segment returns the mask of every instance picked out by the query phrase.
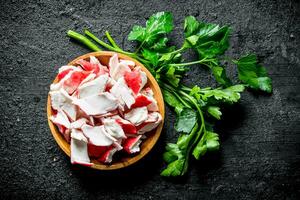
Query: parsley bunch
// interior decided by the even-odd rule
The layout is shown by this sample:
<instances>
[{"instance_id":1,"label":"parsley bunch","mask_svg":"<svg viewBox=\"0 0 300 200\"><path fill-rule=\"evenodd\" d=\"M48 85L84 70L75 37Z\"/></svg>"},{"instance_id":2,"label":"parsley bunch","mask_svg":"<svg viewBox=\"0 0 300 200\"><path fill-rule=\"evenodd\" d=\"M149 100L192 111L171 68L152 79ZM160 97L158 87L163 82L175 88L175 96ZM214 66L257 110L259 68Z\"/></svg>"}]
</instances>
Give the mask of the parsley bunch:
<instances>
[{"instance_id":1,"label":"parsley bunch","mask_svg":"<svg viewBox=\"0 0 300 200\"><path fill-rule=\"evenodd\" d=\"M173 108L177 116L175 126L175 130L180 134L176 143L168 143L163 157L167 164L166 168L161 173L162 176L181 176L187 173L190 156L198 160L207 152L218 150L220 146L219 135L213 131L213 125L216 120L220 120L222 114L221 110L221 106L225 104L233 104L239 101L240 97L240 93L244 91L246 87L270 93L272 92L272 83L265 68L258 64L257 57L253 54L245 55L238 59L233 59L222 56L229 47L229 41L231 29L227 26L220 26L216 24L207 23L198 21L195 17L191 16L186 17L184 21L184 40L180 48L168 45L169 38L167 36L173 29L173 21L171 13L167 12L158 12L150 17L145 26L134 25L128 36L128 40L137 42L139 44L134 52L128 52L121 49L112 38L110 34L106 31L106 36L109 43L102 41L89 31L85 30L85 36L70 30L67 32L68 36L82 43L92 50L97 51L102 50L94 43L96 43L109 50L125 54L140 61L154 76L158 82L163 92L164 100L169 106ZM209 68L219 85L218 88L191 86L186 86L181 83L184 74L188 71L190 66L196 64ZM237 66L240 84L233 85L232 81L227 77L225 67L221 64L223 60L228 60ZM198 60L189 62L183 62L182 53L189 49L193 49L198 55Z\"/></svg>"}]
</instances>

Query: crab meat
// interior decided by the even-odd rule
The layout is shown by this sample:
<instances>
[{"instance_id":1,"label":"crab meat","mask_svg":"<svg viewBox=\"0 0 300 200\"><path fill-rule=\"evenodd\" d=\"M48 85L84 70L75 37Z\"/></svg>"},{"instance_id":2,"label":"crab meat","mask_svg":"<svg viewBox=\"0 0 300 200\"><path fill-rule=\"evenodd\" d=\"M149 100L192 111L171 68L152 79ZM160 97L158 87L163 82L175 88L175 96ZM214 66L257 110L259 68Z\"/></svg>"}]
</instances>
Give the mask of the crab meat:
<instances>
[{"instance_id":1,"label":"crab meat","mask_svg":"<svg viewBox=\"0 0 300 200\"><path fill-rule=\"evenodd\" d=\"M71 133L70 129L66 129L66 130L63 135L66 141L70 144L71 140Z\"/></svg>"},{"instance_id":2,"label":"crab meat","mask_svg":"<svg viewBox=\"0 0 300 200\"><path fill-rule=\"evenodd\" d=\"M112 162L112 158L114 154L118 151L118 149L112 146L103 154L102 154L98 160L99 161L103 163L110 163Z\"/></svg>"},{"instance_id":3,"label":"crab meat","mask_svg":"<svg viewBox=\"0 0 300 200\"><path fill-rule=\"evenodd\" d=\"M75 139L79 141L82 141L87 143L88 142L86 137L84 135L82 131L76 129L72 129L71 132L71 138Z\"/></svg>"},{"instance_id":4,"label":"crab meat","mask_svg":"<svg viewBox=\"0 0 300 200\"><path fill-rule=\"evenodd\" d=\"M131 72L131 70L127 65L120 63L118 63L117 65L117 69L116 67L112 73L111 71L111 77L115 80L117 81L119 78L123 77L126 72Z\"/></svg>"},{"instance_id":5,"label":"crab meat","mask_svg":"<svg viewBox=\"0 0 300 200\"><path fill-rule=\"evenodd\" d=\"M140 67L137 67L133 70L137 71L140 75L141 79L141 86L140 84L139 92L143 89L147 82L147 77L146 73L142 71Z\"/></svg>"},{"instance_id":6,"label":"crab meat","mask_svg":"<svg viewBox=\"0 0 300 200\"><path fill-rule=\"evenodd\" d=\"M129 69L133 69L135 66L135 62L134 62L130 60L126 60L120 59L120 63L121 63L128 66L129 67L131 68Z\"/></svg>"},{"instance_id":7,"label":"crab meat","mask_svg":"<svg viewBox=\"0 0 300 200\"><path fill-rule=\"evenodd\" d=\"M121 126L117 123L115 119L109 118L103 118L102 121L106 131L113 137L116 138L126 138L125 134Z\"/></svg>"},{"instance_id":8,"label":"crab meat","mask_svg":"<svg viewBox=\"0 0 300 200\"><path fill-rule=\"evenodd\" d=\"M109 63L109 71L110 77L113 77L114 72L115 72L118 67L119 62L118 57L118 56L119 55L115 54L110 58Z\"/></svg>"},{"instance_id":9,"label":"crab meat","mask_svg":"<svg viewBox=\"0 0 300 200\"><path fill-rule=\"evenodd\" d=\"M109 146L113 144L116 140L109 135L106 131L103 125L99 126L97 126L83 125L81 128L84 134L89 140L90 143L97 146Z\"/></svg>"},{"instance_id":10,"label":"crab meat","mask_svg":"<svg viewBox=\"0 0 300 200\"><path fill-rule=\"evenodd\" d=\"M56 124L57 127L60 133L64 134L67 129L65 126L58 124ZM50 119L51 119L51 118L50 117Z\"/></svg>"},{"instance_id":11,"label":"crab meat","mask_svg":"<svg viewBox=\"0 0 300 200\"><path fill-rule=\"evenodd\" d=\"M93 116L89 116L89 121L92 126L96 125L95 124L95 121Z\"/></svg>"},{"instance_id":12,"label":"crab meat","mask_svg":"<svg viewBox=\"0 0 300 200\"><path fill-rule=\"evenodd\" d=\"M70 124L70 128L75 129L80 129L83 125L87 123L89 121L85 118L81 118L75 121Z\"/></svg>"},{"instance_id":13,"label":"crab meat","mask_svg":"<svg viewBox=\"0 0 300 200\"><path fill-rule=\"evenodd\" d=\"M50 91L49 93L51 98L51 102L52 108L56 110L61 109L65 112L72 121L75 121L76 119L76 109L75 105L72 104L72 101L74 98L70 96L69 95L66 91L61 88L60 90L56 91Z\"/></svg>"},{"instance_id":14,"label":"crab meat","mask_svg":"<svg viewBox=\"0 0 300 200\"><path fill-rule=\"evenodd\" d=\"M72 66L64 66L59 69L59 73L57 77L59 81L58 83L54 83L50 85L50 90L53 91L58 90L63 87L63 83L69 79L70 79L71 75L75 72L84 72L81 68Z\"/></svg>"},{"instance_id":15,"label":"crab meat","mask_svg":"<svg viewBox=\"0 0 300 200\"><path fill-rule=\"evenodd\" d=\"M82 59L78 61L77 60L77 64L79 64L85 71L89 71L96 74L97 75L99 75L104 74L108 72L108 70L105 66L101 65L101 64L97 58L93 56L90 56L90 61L87 61Z\"/></svg>"},{"instance_id":16,"label":"crab meat","mask_svg":"<svg viewBox=\"0 0 300 200\"><path fill-rule=\"evenodd\" d=\"M143 106L145 107L141 107L135 108L131 110L127 113L126 113L124 117L125 117L125 119L129 121L136 126L140 125L141 124L148 118L148 114L147 107Z\"/></svg>"},{"instance_id":17,"label":"crab meat","mask_svg":"<svg viewBox=\"0 0 300 200\"><path fill-rule=\"evenodd\" d=\"M57 76L57 77L59 81L63 79L70 71L83 71L79 68L74 66L63 66L59 68L59 72Z\"/></svg>"},{"instance_id":18,"label":"crab meat","mask_svg":"<svg viewBox=\"0 0 300 200\"><path fill-rule=\"evenodd\" d=\"M78 106L88 115L97 115L104 114L110 111L115 110L118 106L118 102L116 98L114 96L107 92L105 92L100 94L81 99L75 99L74 98L73 103Z\"/></svg>"},{"instance_id":19,"label":"crab meat","mask_svg":"<svg viewBox=\"0 0 300 200\"><path fill-rule=\"evenodd\" d=\"M132 95L131 91L126 84L124 78L120 78L114 85L111 89L110 91L112 95L114 95L118 100L122 107L125 103L128 108L130 108L133 103L134 105L135 100L133 95Z\"/></svg>"},{"instance_id":20,"label":"crab meat","mask_svg":"<svg viewBox=\"0 0 300 200\"><path fill-rule=\"evenodd\" d=\"M60 92L62 91L57 90L55 91L50 91L49 93L51 101L51 105L54 110L56 110L60 109L67 100L65 96Z\"/></svg>"},{"instance_id":21,"label":"crab meat","mask_svg":"<svg viewBox=\"0 0 300 200\"><path fill-rule=\"evenodd\" d=\"M70 143L71 138L70 133L70 129L68 129L64 126L59 124L56 124L57 127L59 131L67 142Z\"/></svg>"},{"instance_id":22,"label":"crab meat","mask_svg":"<svg viewBox=\"0 0 300 200\"><path fill-rule=\"evenodd\" d=\"M116 82L115 80L109 77L108 81L106 85L105 91L109 92L110 90Z\"/></svg>"},{"instance_id":23,"label":"crab meat","mask_svg":"<svg viewBox=\"0 0 300 200\"><path fill-rule=\"evenodd\" d=\"M118 151L119 151L123 149L122 144L122 142L124 138L120 138L119 140L118 138L116 142L114 142L114 147L116 147Z\"/></svg>"},{"instance_id":24,"label":"crab meat","mask_svg":"<svg viewBox=\"0 0 300 200\"><path fill-rule=\"evenodd\" d=\"M117 110L113 110L113 111L108 112L104 114L92 116L95 118L96 118L111 117L117 115L118 113L118 111Z\"/></svg>"},{"instance_id":25,"label":"crab meat","mask_svg":"<svg viewBox=\"0 0 300 200\"><path fill-rule=\"evenodd\" d=\"M150 103L147 107L149 111L156 111L160 110L158 108L157 101L155 100L153 92L151 88L149 87L146 88L140 92L149 98L147 99L150 99L151 103L151 105Z\"/></svg>"},{"instance_id":26,"label":"crab meat","mask_svg":"<svg viewBox=\"0 0 300 200\"><path fill-rule=\"evenodd\" d=\"M74 66L70 65L64 65L66 66L61 66L58 70L59 73L69 70L76 71L81 71L83 70L79 67Z\"/></svg>"},{"instance_id":27,"label":"crab meat","mask_svg":"<svg viewBox=\"0 0 300 200\"><path fill-rule=\"evenodd\" d=\"M150 105L152 103L151 98L150 100L147 96L143 95L138 95L135 100L135 103L130 107L133 108L134 108L146 106Z\"/></svg>"},{"instance_id":28,"label":"crab meat","mask_svg":"<svg viewBox=\"0 0 300 200\"><path fill-rule=\"evenodd\" d=\"M114 118L116 122L117 123L121 126L125 134L136 134L137 132L136 128L133 124L126 120L118 116L114 116Z\"/></svg>"},{"instance_id":29,"label":"crab meat","mask_svg":"<svg viewBox=\"0 0 300 200\"><path fill-rule=\"evenodd\" d=\"M161 114L157 112L153 112L153 113L148 114L148 119L143 122L142 124L137 127L138 131L138 134L143 134L150 131L154 129L161 123L162 119Z\"/></svg>"},{"instance_id":30,"label":"crab meat","mask_svg":"<svg viewBox=\"0 0 300 200\"><path fill-rule=\"evenodd\" d=\"M140 73L136 71L131 71L133 72L125 72L124 77L124 79L129 88L132 90L134 94L137 94L139 92L141 85L142 81L141 78Z\"/></svg>"},{"instance_id":31,"label":"crab meat","mask_svg":"<svg viewBox=\"0 0 300 200\"><path fill-rule=\"evenodd\" d=\"M71 71L67 71L69 72L65 75L64 76L58 83L54 83L50 85L50 91L56 91L61 89L63 84L65 80L69 79L72 73L73 73L72 69Z\"/></svg>"},{"instance_id":32,"label":"crab meat","mask_svg":"<svg viewBox=\"0 0 300 200\"><path fill-rule=\"evenodd\" d=\"M66 114L61 110L57 110L57 112L56 116L51 116L50 119L53 123L57 125L58 124L63 126L67 128L70 128L70 122Z\"/></svg>"},{"instance_id":33,"label":"crab meat","mask_svg":"<svg viewBox=\"0 0 300 200\"><path fill-rule=\"evenodd\" d=\"M90 56L90 63L94 65L98 66L99 70L98 76L99 75L103 74L108 73L108 69L107 67L102 65L98 59L94 56Z\"/></svg>"},{"instance_id":34,"label":"crab meat","mask_svg":"<svg viewBox=\"0 0 300 200\"><path fill-rule=\"evenodd\" d=\"M92 144L88 143L88 155L91 157L98 158L107 151L110 147L111 146L96 146Z\"/></svg>"},{"instance_id":35,"label":"crab meat","mask_svg":"<svg viewBox=\"0 0 300 200\"><path fill-rule=\"evenodd\" d=\"M87 143L85 141L79 140L72 138L71 139L71 163L74 164L80 164L86 166L91 166L92 164L91 162L90 164L90 159L88 155L87 147Z\"/></svg>"},{"instance_id":36,"label":"crab meat","mask_svg":"<svg viewBox=\"0 0 300 200\"><path fill-rule=\"evenodd\" d=\"M124 140L123 144L123 148L127 153L131 154L136 153L140 151L140 149L139 145L140 145L142 141L141 138L141 134L140 136L134 137L130 137Z\"/></svg>"},{"instance_id":37,"label":"crab meat","mask_svg":"<svg viewBox=\"0 0 300 200\"><path fill-rule=\"evenodd\" d=\"M90 73L85 71L72 71L72 72L69 78L63 81L63 87L69 94L73 94L73 92L77 89L80 84Z\"/></svg>"},{"instance_id":38,"label":"crab meat","mask_svg":"<svg viewBox=\"0 0 300 200\"><path fill-rule=\"evenodd\" d=\"M77 114L76 110L76 106L70 103L65 103L62 107L61 109L64 111L71 120L71 121L75 121L76 119L76 114Z\"/></svg>"},{"instance_id":39,"label":"crab meat","mask_svg":"<svg viewBox=\"0 0 300 200\"><path fill-rule=\"evenodd\" d=\"M83 85L83 84L88 82L92 80L96 77L96 74L92 73L91 73L83 80L82 81L79 86L79 87Z\"/></svg>"},{"instance_id":40,"label":"crab meat","mask_svg":"<svg viewBox=\"0 0 300 200\"><path fill-rule=\"evenodd\" d=\"M142 140L147 137L143 134L154 129L161 123L162 117L158 112L158 107L152 91L150 87L144 88L147 83L147 76L145 72L131 60L123 60L118 58L118 54L114 54L109 60L108 67L102 65L96 57L90 56L89 61L83 59L78 61L79 66L62 66L59 70L57 77L59 82L51 85L49 94L51 99L51 104L54 114L50 118L71 146L71 163L84 165L88 166L92 165L89 156L95 158L100 162L105 163L111 163L115 153L123 149L127 153L132 154L140 151L140 145Z\"/></svg>"},{"instance_id":41,"label":"crab meat","mask_svg":"<svg viewBox=\"0 0 300 200\"><path fill-rule=\"evenodd\" d=\"M82 85L78 87L79 98L85 98L91 96L96 95L100 93L104 92L106 85L106 84L108 80L108 75L106 74L102 75L101 75L97 78L93 80L83 84Z\"/></svg>"},{"instance_id":42,"label":"crab meat","mask_svg":"<svg viewBox=\"0 0 300 200\"><path fill-rule=\"evenodd\" d=\"M110 77L116 81L120 78L123 77L126 72L131 72L131 70L129 66L128 66L126 62L123 62L125 61L119 63L118 56L119 55L115 54L110 58L109 63L109 71ZM130 64L132 64L131 62Z\"/></svg>"}]
</instances>

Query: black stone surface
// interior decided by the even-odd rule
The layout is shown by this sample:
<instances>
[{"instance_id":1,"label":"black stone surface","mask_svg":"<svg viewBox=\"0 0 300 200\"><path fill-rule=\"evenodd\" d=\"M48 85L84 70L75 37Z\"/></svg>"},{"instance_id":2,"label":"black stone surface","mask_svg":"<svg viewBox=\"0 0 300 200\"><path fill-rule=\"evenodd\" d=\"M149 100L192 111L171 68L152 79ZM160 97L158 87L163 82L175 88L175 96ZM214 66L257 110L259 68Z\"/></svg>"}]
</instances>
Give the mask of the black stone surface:
<instances>
[{"instance_id":1,"label":"black stone surface","mask_svg":"<svg viewBox=\"0 0 300 200\"><path fill-rule=\"evenodd\" d=\"M0 24L0 128L1 132L0 143L0 199L164 199L300 199L300 108L300 85L300 6L299 1L251 0L238 1L234 0L178 1L75 1L25 0L23 1L1 1ZM90 51L67 39L66 32L69 28L79 31L86 27L90 28L99 36L103 35L105 30L109 30L123 48L130 49L135 45L127 41L126 36L134 24L143 24L150 15L158 11L169 11L173 12L176 29L172 34L173 43L180 46L182 37L182 23L185 16L192 15L204 21L230 25L234 29L231 41L232 48L227 54L236 57L247 52L256 52L268 70L273 80L274 90L271 96L254 94L250 92L243 93L240 104L228 109L218 127L221 137L222 146L219 153L207 155L200 161L192 161L188 175L182 179L172 180L162 178L159 174L164 164L161 157L166 141L173 141L176 137L172 125L175 116L168 109L166 121L161 139L152 152L135 166L124 170L111 172L100 172L70 165L69 159L59 148L52 137L47 124L45 107L49 85L54 78L58 67L65 64L76 57ZM186 79L187 83L197 83L203 86L215 84L209 73L198 66L194 66ZM228 71L231 77L235 77L236 72L234 67L229 67ZM191 53L185 58L192 59L195 55Z\"/></svg>"}]
</instances>

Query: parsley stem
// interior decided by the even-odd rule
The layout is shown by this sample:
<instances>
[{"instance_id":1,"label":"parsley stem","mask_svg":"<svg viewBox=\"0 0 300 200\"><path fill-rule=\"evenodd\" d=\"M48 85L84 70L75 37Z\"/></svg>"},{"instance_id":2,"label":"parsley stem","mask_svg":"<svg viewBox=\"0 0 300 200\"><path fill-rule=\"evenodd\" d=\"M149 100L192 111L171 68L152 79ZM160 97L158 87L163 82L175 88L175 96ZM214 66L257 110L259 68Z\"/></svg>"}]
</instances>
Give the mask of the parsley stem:
<instances>
[{"instance_id":1,"label":"parsley stem","mask_svg":"<svg viewBox=\"0 0 300 200\"><path fill-rule=\"evenodd\" d=\"M182 84L181 85L181 89L185 91L190 92L192 89Z\"/></svg>"},{"instance_id":2,"label":"parsley stem","mask_svg":"<svg viewBox=\"0 0 300 200\"><path fill-rule=\"evenodd\" d=\"M206 57L200 60L190 62L184 63L178 63L168 64L171 66L184 66L197 64L201 64L208 61L210 61L213 59L207 59Z\"/></svg>"},{"instance_id":3,"label":"parsley stem","mask_svg":"<svg viewBox=\"0 0 300 200\"><path fill-rule=\"evenodd\" d=\"M96 42L106 48L112 51L113 51L127 55L132 57L144 63L145 64L149 63L150 62L146 60L142 58L141 58L137 55L134 53L127 52L122 50L122 49L114 47L106 43L95 36L94 34L87 30L85 30L84 33L94 40Z\"/></svg>"},{"instance_id":4,"label":"parsley stem","mask_svg":"<svg viewBox=\"0 0 300 200\"><path fill-rule=\"evenodd\" d=\"M188 149L186 151L186 156L185 154L186 159L184 160L184 164L183 164L184 166L188 163L190 155L189 155L191 150L194 145L196 140L197 140L198 140L200 134L201 134L203 127L203 123L201 126L200 130L198 132L196 131L198 130L198 123L196 123L191 132L189 136L191 137L190 141L189 139L189 144L191 140L194 136L195 133L197 132L197 137L195 138L197 139L192 142L192 145L189 145ZM182 176L185 172L183 170L187 167L183 167L181 173Z\"/></svg>"},{"instance_id":5,"label":"parsley stem","mask_svg":"<svg viewBox=\"0 0 300 200\"><path fill-rule=\"evenodd\" d=\"M170 54L174 54L179 53L185 50L187 48L184 47L182 47L178 49L169 53Z\"/></svg>"},{"instance_id":6,"label":"parsley stem","mask_svg":"<svg viewBox=\"0 0 300 200\"><path fill-rule=\"evenodd\" d=\"M160 86L165 89L172 93L181 101L183 105L189 108L191 108L191 106L182 98L180 96L175 90L176 89L172 88L173 87L165 83L161 83Z\"/></svg>"},{"instance_id":7,"label":"parsley stem","mask_svg":"<svg viewBox=\"0 0 300 200\"><path fill-rule=\"evenodd\" d=\"M111 36L109 32L107 31L105 32L107 39L108 37L109 42L111 43L113 47L119 50L122 50L116 43L114 40Z\"/></svg>"},{"instance_id":8,"label":"parsley stem","mask_svg":"<svg viewBox=\"0 0 300 200\"><path fill-rule=\"evenodd\" d=\"M134 53L135 54L137 54L142 47L145 41L145 39L138 47Z\"/></svg>"},{"instance_id":9,"label":"parsley stem","mask_svg":"<svg viewBox=\"0 0 300 200\"><path fill-rule=\"evenodd\" d=\"M69 37L74 39L80 42L85 45L89 48L94 51L101 51L101 49L96 45L92 42L86 37L74 31L70 30L67 33L67 34Z\"/></svg>"},{"instance_id":10,"label":"parsley stem","mask_svg":"<svg viewBox=\"0 0 300 200\"><path fill-rule=\"evenodd\" d=\"M93 34L89 31L88 30L84 30L84 33L96 42L103 46L104 47L110 50L119 52L122 53L120 52L124 53L123 52L122 50L118 50L115 48L106 43L98 38Z\"/></svg>"},{"instance_id":11,"label":"parsley stem","mask_svg":"<svg viewBox=\"0 0 300 200\"><path fill-rule=\"evenodd\" d=\"M190 100L191 103L194 104L194 105L198 111L199 114L201 119L201 122L204 126L204 132L206 132L204 117L202 111L200 107L194 98L194 97L191 96L187 94L181 90L180 89L179 93L186 97L186 98Z\"/></svg>"}]
</instances>

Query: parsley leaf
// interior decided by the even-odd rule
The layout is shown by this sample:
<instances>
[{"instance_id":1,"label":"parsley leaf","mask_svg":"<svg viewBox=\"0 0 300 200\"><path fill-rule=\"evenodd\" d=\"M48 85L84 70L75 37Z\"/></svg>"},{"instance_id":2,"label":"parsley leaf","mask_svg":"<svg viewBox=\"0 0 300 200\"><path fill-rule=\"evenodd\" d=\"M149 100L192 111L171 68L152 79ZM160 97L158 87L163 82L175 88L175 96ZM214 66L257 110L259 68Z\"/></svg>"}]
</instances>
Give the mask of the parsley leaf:
<instances>
[{"instance_id":1,"label":"parsley leaf","mask_svg":"<svg viewBox=\"0 0 300 200\"><path fill-rule=\"evenodd\" d=\"M167 90L162 90L163 95L164 99L164 100L169 106L173 107L178 115L181 113L185 106L179 101L177 97Z\"/></svg>"},{"instance_id":2,"label":"parsley leaf","mask_svg":"<svg viewBox=\"0 0 300 200\"><path fill-rule=\"evenodd\" d=\"M201 22L198 22L193 16L185 17L184 29L185 37L185 41L184 45L187 49L190 47L197 51L200 58L206 57L211 58L223 54L227 50L229 46L229 42L230 28L227 26L220 27L219 25Z\"/></svg>"},{"instance_id":3,"label":"parsley leaf","mask_svg":"<svg viewBox=\"0 0 300 200\"><path fill-rule=\"evenodd\" d=\"M143 49L142 52L143 57L148 60L150 61L150 62L154 67L154 68L158 65L159 53L157 53L157 52L146 49Z\"/></svg>"},{"instance_id":4,"label":"parsley leaf","mask_svg":"<svg viewBox=\"0 0 300 200\"><path fill-rule=\"evenodd\" d=\"M227 77L226 72L224 68L219 66L213 66L211 69L214 76L217 82L222 85L226 87L231 86L229 85L233 85L232 84L231 80Z\"/></svg>"},{"instance_id":5,"label":"parsley leaf","mask_svg":"<svg viewBox=\"0 0 300 200\"><path fill-rule=\"evenodd\" d=\"M181 176L185 174L188 168L188 162L190 154L191 148L189 147L193 146L194 142L195 135L200 133L197 133L198 128L198 124L196 123L192 130L190 134L184 134L180 135L176 144L172 143L168 143L166 147L166 151L163 155L164 160L168 163L168 165L161 173L162 176Z\"/></svg>"},{"instance_id":6,"label":"parsley leaf","mask_svg":"<svg viewBox=\"0 0 300 200\"><path fill-rule=\"evenodd\" d=\"M191 131L195 124L197 120L197 116L195 111L192 109L186 108L177 116L177 120L175 124L175 129L177 132L188 133Z\"/></svg>"},{"instance_id":7,"label":"parsley leaf","mask_svg":"<svg viewBox=\"0 0 300 200\"><path fill-rule=\"evenodd\" d=\"M252 54L250 54L240 58L239 60L233 62L237 63L239 78L242 82L247 84L247 86L251 88L257 90L261 90L271 94L272 90L272 82L270 78L268 77L266 69L262 66L258 64L256 55Z\"/></svg>"},{"instance_id":8,"label":"parsley leaf","mask_svg":"<svg viewBox=\"0 0 300 200\"><path fill-rule=\"evenodd\" d=\"M205 100L211 100L211 98L212 98L217 101L220 101L231 104L237 102L240 98L240 92L243 92L244 88L244 86L242 85L236 85L223 89L218 89L208 90L202 91L203 95L202 94L202 98L205 102Z\"/></svg>"},{"instance_id":9,"label":"parsley leaf","mask_svg":"<svg viewBox=\"0 0 300 200\"><path fill-rule=\"evenodd\" d=\"M206 131L205 133L194 149L192 153L197 160L202 156L208 151L213 151L218 150L220 145L219 140L219 136L218 134L211 131Z\"/></svg>"},{"instance_id":10,"label":"parsley leaf","mask_svg":"<svg viewBox=\"0 0 300 200\"><path fill-rule=\"evenodd\" d=\"M127 39L132 41L135 40L141 43L142 45L150 47L151 46L155 43L158 42L160 45L165 43L167 41L163 40L163 41L159 40L161 35L166 34L172 31L173 27L173 21L171 13L167 12L158 12L150 17L148 21L146 23L146 27L143 27L135 25L132 30L129 34Z\"/></svg>"},{"instance_id":11,"label":"parsley leaf","mask_svg":"<svg viewBox=\"0 0 300 200\"><path fill-rule=\"evenodd\" d=\"M168 50L170 48L168 47L167 46L168 38L166 37L162 37L158 39L157 42L150 47L148 48L154 51L164 52Z\"/></svg>"},{"instance_id":12,"label":"parsley leaf","mask_svg":"<svg viewBox=\"0 0 300 200\"><path fill-rule=\"evenodd\" d=\"M177 74L176 73L176 68L172 66L170 67L169 68L165 75L166 75L166 79L167 79L169 83L176 87L178 87L178 85L180 81L181 76Z\"/></svg>"},{"instance_id":13,"label":"parsley leaf","mask_svg":"<svg viewBox=\"0 0 300 200\"><path fill-rule=\"evenodd\" d=\"M219 107L215 106L209 106L207 109L207 111L210 115L219 120L220 120L222 114Z\"/></svg>"},{"instance_id":14,"label":"parsley leaf","mask_svg":"<svg viewBox=\"0 0 300 200\"><path fill-rule=\"evenodd\" d=\"M222 102L223 103L227 103L231 104L237 102L240 98L240 92L243 92L244 90L244 86L242 85L233 85L235 86L231 86L224 89L209 89L211 88L205 89L197 89L197 92L196 89L197 87L191 91L190 94L191 95L195 97L198 101L201 100L206 101L204 102L209 102L213 104Z\"/></svg>"}]
</instances>

